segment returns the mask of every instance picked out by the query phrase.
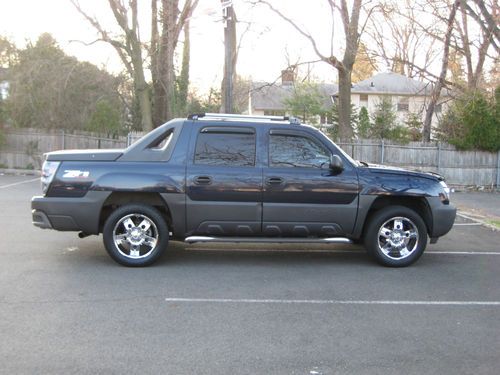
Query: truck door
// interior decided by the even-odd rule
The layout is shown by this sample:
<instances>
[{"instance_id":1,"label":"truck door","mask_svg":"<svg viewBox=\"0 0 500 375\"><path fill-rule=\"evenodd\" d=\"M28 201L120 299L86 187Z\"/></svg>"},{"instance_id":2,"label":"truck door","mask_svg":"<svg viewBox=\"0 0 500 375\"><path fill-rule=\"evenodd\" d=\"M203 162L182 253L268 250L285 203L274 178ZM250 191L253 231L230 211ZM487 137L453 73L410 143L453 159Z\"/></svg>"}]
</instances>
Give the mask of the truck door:
<instances>
[{"instance_id":1,"label":"truck door","mask_svg":"<svg viewBox=\"0 0 500 375\"><path fill-rule=\"evenodd\" d=\"M335 175L329 168L330 157L334 151L315 136L305 131L281 129L271 129L268 133L268 163L263 172L264 185L263 212L263 235L290 236L316 236L323 237L344 235L352 232L356 217L358 202L358 178L355 168L344 161L345 170Z\"/></svg>"},{"instance_id":2,"label":"truck door","mask_svg":"<svg viewBox=\"0 0 500 375\"><path fill-rule=\"evenodd\" d=\"M261 234L262 212L262 168L256 163L256 129L251 126L238 126L194 125L190 150L193 157L188 160L186 178L187 196L186 201L188 234L206 235L217 236L252 236Z\"/></svg>"}]
</instances>

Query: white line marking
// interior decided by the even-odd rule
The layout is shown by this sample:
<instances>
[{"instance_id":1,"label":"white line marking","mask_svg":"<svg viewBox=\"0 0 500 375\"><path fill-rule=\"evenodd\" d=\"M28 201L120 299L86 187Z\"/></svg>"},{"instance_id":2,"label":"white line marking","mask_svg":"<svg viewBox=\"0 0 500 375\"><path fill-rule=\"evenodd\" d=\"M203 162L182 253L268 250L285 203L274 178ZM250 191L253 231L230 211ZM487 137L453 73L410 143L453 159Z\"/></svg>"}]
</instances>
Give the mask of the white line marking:
<instances>
[{"instance_id":1,"label":"white line marking","mask_svg":"<svg viewBox=\"0 0 500 375\"><path fill-rule=\"evenodd\" d=\"M500 252L489 252L479 251L475 252L469 251L428 251L423 254L434 254L455 255L500 255Z\"/></svg>"},{"instance_id":2,"label":"white line marking","mask_svg":"<svg viewBox=\"0 0 500 375\"><path fill-rule=\"evenodd\" d=\"M273 253L300 253L305 254L309 253L322 254L357 254L366 255L366 252L361 250L319 250L281 249L242 249L238 248L232 249L208 248L190 248L185 251L203 251L226 252L235 252L233 253L243 252L241 253L248 252L261 253L268 252ZM475 251L434 251L430 250L423 253L425 254L448 255L500 255L500 252Z\"/></svg>"},{"instance_id":3,"label":"white line marking","mask_svg":"<svg viewBox=\"0 0 500 375\"><path fill-rule=\"evenodd\" d=\"M278 299L240 299L218 298L166 298L165 302L192 303L223 303L264 304L306 304L329 305L400 305L449 306L500 306L500 301L435 301L389 300L300 300Z\"/></svg>"},{"instance_id":4,"label":"white line marking","mask_svg":"<svg viewBox=\"0 0 500 375\"><path fill-rule=\"evenodd\" d=\"M31 182L38 181L40 180L40 177L39 177L32 179L18 182L5 185L0 186L0 189L2 189L6 188L23 184Z\"/></svg>"}]
</instances>

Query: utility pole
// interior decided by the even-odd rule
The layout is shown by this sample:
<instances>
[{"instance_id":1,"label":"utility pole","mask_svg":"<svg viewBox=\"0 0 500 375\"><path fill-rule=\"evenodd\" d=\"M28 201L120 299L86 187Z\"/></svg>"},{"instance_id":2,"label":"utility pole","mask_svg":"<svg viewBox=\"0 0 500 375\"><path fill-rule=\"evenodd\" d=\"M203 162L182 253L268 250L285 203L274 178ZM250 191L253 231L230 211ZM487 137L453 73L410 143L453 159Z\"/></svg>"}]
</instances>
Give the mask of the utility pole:
<instances>
[{"instance_id":1,"label":"utility pole","mask_svg":"<svg viewBox=\"0 0 500 375\"><path fill-rule=\"evenodd\" d=\"M225 61L224 66L224 75L221 88L222 94L221 112L226 113L233 113L233 97L234 79L236 75L235 70L237 56L236 45L236 15L234 11L232 0L221 0L224 26Z\"/></svg>"}]
</instances>

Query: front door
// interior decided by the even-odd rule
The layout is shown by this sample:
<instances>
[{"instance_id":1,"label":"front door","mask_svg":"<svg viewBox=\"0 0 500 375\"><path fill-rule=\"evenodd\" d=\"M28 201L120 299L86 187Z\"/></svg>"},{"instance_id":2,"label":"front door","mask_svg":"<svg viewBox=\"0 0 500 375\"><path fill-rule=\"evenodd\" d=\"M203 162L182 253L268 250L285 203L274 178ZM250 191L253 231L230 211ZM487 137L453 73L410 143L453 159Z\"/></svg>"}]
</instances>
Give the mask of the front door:
<instances>
[{"instance_id":1,"label":"front door","mask_svg":"<svg viewBox=\"0 0 500 375\"><path fill-rule=\"evenodd\" d=\"M345 170L335 175L329 168L330 155L335 152L315 136L306 131L273 129L268 132L268 165L263 170L264 187L263 210L263 231L264 235L304 237L311 236L327 237L344 235L352 232L355 223L358 201L358 178L355 169L344 159Z\"/></svg>"},{"instance_id":2,"label":"front door","mask_svg":"<svg viewBox=\"0 0 500 375\"><path fill-rule=\"evenodd\" d=\"M262 168L256 166L256 132L254 127L200 126L193 125L192 144L191 148L194 158L188 161L186 178L187 192L187 222L188 234L219 236L251 236L261 234L262 204Z\"/></svg>"}]
</instances>

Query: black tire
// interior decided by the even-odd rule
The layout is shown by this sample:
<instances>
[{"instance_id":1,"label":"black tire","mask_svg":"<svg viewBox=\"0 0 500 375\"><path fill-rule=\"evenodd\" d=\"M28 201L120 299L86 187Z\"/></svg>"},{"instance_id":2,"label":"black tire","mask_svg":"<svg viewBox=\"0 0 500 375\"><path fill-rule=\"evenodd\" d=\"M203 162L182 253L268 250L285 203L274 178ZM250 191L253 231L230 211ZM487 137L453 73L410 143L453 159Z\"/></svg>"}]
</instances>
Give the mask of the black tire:
<instances>
[{"instance_id":1,"label":"black tire","mask_svg":"<svg viewBox=\"0 0 500 375\"><path fill-rule=\"evenodd\" d=\"M166 223L159 211L150 206L138 204L132 204L119 207L113 211L106 221L103 230L103 240L106 250L113 260L122 265L132 267L138 267L147 266L155 262L161 255L167 247L169 239L169 231Z\"/></svg>"},{"instance_id":2,"label":"black tire","mask_svg":"<svg viewBox=\"0 0 500 375\"><path fill-rule=\"evenodd\" d=\"M365 233L364 240L365 247L367 251L376 261L382 265L392 267L403 267L408 266L415 262L423 253L427 244L427 228L422 218L415 211L403 206L389 206L374 213L369 219Z\"/></svg>"}]
</instances>

